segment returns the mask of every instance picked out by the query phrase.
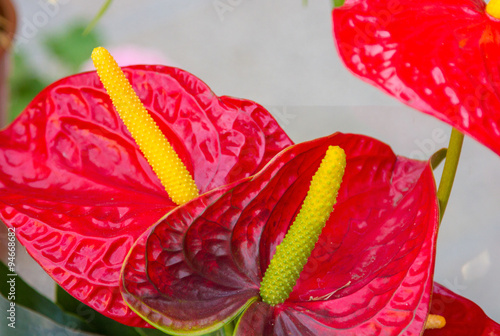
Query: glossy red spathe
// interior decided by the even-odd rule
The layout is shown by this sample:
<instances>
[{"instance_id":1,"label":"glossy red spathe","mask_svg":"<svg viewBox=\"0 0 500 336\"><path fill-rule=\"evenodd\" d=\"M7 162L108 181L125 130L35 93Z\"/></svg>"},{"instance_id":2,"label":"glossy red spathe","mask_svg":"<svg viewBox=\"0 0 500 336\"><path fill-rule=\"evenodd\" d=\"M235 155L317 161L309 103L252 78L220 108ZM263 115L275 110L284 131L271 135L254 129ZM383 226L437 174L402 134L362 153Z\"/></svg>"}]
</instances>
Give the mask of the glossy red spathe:
<instances>
[{"instance_id":1,"label":"glossy red spathe","mask_svg":"<svg viewBox=\"0 0 500 336\"><path fill-rule=\"evenodd\" d=\"M105 315L125 324L136 326L146 326L145 322L132 312L122 299L118 288L119 274L124 259L135 240L148 228L176 206L170 199L123 124L122 124L96 74L92 72L71 76L52 84L39 94L16 121L0 133L0 217L10 227L15 227L18 239L54 280L75 297ZM248 176L258 171L278 152L292 143L270 114L259 105L250 101L227 97L217 97L201 80L182 70L161 66L132 66L123 70L144 104L192 174L201 193Z\"/></svg>"},{"instance_id":2,"label":"glossy red spathe","mask_svg":"<svg viewBox=\"0 0 500 336\"><path fill-rule=\"evenodd\" d=\"M500 155L500 72L497 67L500 56L500 21L489 16L485 11L484 0L433 0L411 1L385 0L346 0L345 5L333 10L333 29L339 54L347 67L356 75L412 107L434 116L476 139Z\"/></svg>"},{"instance_id":3,"label":"glossy red spathe","mask_svg":"<svg viewBox=\"0 0 500 336\"><path fill-rule=\"evenodd\" d=\"M205 332L215 329L244 311L236 331L236 335L354 335L368 335L382 333L389 335L417 335L423 330L430 304L438 217L434 180L428 163L396 156L387 145L365 136L336 133L331 136L292 146L279 154L255 176L214 190L174 210L137 241L124 265L121 286L125 300L149 322L167 332ZM335 208L290 297L283 303L272 307L259 300L259 285L271 258L297 213L307 192L310 181L329 145L338 145L346 152L347 166Z\"/></svg>"}]
</instances>

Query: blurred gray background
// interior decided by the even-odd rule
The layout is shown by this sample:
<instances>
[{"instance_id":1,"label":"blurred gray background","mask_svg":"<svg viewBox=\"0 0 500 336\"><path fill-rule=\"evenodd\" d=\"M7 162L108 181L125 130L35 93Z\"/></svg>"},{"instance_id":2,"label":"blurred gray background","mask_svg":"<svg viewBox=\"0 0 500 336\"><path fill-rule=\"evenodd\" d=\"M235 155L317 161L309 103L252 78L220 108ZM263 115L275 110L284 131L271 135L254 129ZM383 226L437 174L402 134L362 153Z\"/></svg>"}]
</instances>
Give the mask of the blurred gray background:
<instances>
[{"instance_id":1,"label":"blurred gray background","mask_svg":"<svg viewBox=\"0 0 500 336\"><path fill-rule=\"evenodd\" d=\"M96 28L109 49L128 46L129 50L143 50L145 55L135 55L136 64L153 59L183 68L205 81L215 93L254 100L268 108L295 142L299 142L339 131L361 133L375 137L391 145L396 153L425 160L437 149L448 146L450 127L403 105L352 76L342 65L334 47L331 31L331 0L311 1L305 7L300 0L200 0L180 1L158 0L115 0ZM470 138L466 138L455 185L439 236L435 279L456 292L476 302L496 321L500 321L500 198L500 158ZM104 1L91 0L81 1L17 0L19 29L16 49L28 52L32 62L53 79L72 74L60 68L43 52L39 41L44 35L63 29L77 18L89 20L98 12ZM17 264L19 274L47 295L52 297L53 281L19 247Z\"/></svg>"}]
</instances>

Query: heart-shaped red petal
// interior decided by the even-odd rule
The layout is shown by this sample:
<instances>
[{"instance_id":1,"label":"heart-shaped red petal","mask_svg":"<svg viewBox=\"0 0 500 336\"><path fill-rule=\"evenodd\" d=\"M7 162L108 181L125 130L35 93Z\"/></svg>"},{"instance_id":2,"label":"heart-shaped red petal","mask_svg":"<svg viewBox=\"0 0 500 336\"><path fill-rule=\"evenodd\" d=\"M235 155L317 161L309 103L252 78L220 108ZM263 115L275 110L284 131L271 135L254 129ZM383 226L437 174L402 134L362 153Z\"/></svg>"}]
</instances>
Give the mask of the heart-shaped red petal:
<instances>
[{"instance_id":1,"label":"heart-shaped red petal","mask_svg":"<svg viewBox=\"0 0 500 336\"><path fill-rule=\"evenodd\" d=\"M333 29L339 53L346 66L356 75L412 107L438 118L472 137L500 154L500 95L498 61L500 57L500 22L486 14L484 0L432 0L410 1L370 0L346 0L345 5L333 10Z\"/></svg>"},{"instance_id":2,"label":"heart-shaped red petal","mask_svg":"<svg viewBox=\"0 0 500 336\"><path fill-rule=\"evenodd\" d=\"M430 314L436 314L445 317L446 321L445 327L441 329L426 330L423 336L487 336L500 335L500 325L489 318L480 307L473 302L456 294L438 283L434 283L434 290Z\"/></svg>"},{"instance_id":3,"label":"heart-shaped red petal","mask_svg":"<svg viewBox=\"0 0 500 336\"><path fill-rule=\"evenodd\" d=\"M290 147L278 155L256 176L212 191L183 206L176 208L135 245L124 267L122 288L126 301L148 321L167 332L191 331L208 332L234 317L258 296L262 277L277 246L282 240L305 198L311 179L329 145L338 145L346 151L347 165L337 204L289 300L268 310L259 303L253 303L243 315L238 327L246 334L252 322L267 335L293 334L316 335L333 331L350 335L383 328L393 336L405 330L410 334L421 331L428 312L432 282L438 215L435 187L431 169L427 163L396 157L387 145L363 136L335 134L328 137Z\"/></svg>"},{"instance_id":4,"label":"heart-shaped red petal","mask_svg":"<svg viewBox=\"0 0 500 336\"><path fill-rule=\"evenodd\" d=\"M236 274L236 279L229 278L234 272L221 279L214 279L215 285L210 284L210 281L195 274L186 263L183 254L183 242L185 222L192 218L187 216L200 216L208 205L215 201L231 188L230 184L201 196L189 203L189 213L175 210L157 225L146 232L138 239L126 261L123 268L121 288L124 299L137 313L154 326L167 332L173 332L184 329L204 334L203 329L209 328L214 330L219 328L250 303L255 300L258 288L239 289L240 274ZM163 268L154 261L159 256L157 251L150 251L145 244L154 244L156 248L167 249L167 255L161 257L164 264ZM161 277L160 283L151 280L146 270L146 262L155 262L154 279ZM169 238L160 242L157 236L169 234ZM193 288L193 292L186 296L185 287ZM192 321L202 320L204 324L201 328ZM159 226L162 233L155 232ZM206 267L211 267L208 260ZM150 236L154 241L148 242ZM229 283L221 283L228 279ZM168 284L172 284L171 288L167 288Z\"/></svg>"},{"instance_id":5,"label":"heart-shaped red petal","mask_svg":"<svg viewBox=\"0 0 500 336\"><path fill-rule=\"evenodd\" d=\"M281 311L276 317L276 327L283 331L289 330L290 320L303 335L327 334L334 330L339 335L361 335L377 331L387 335L416 335L422 330L428 310L432 280L437 231L438 213L433 176L428 164L399 157L392 167L382 156L369 172L363 173L367 166L361 163L350 172L360 176L353 188L344 188L329 222L325 228L289 299L275 310Z\"/></svg>"},{"instance_id":6,"label":"heart-shaped red petal","mask_svg":"<svg viewBox=\"0 0 500 336\"><path fill-rule=\"evenodd\" d=\"M0 133L0 217L11 227L15 227L18 239L50 275L73 296L100 312L127 325L144 326L144 322L129 309L122 299L118 287L120 270L124 259L135 240L150 226L156 222L175 206L170 199L113 108L110 100L95 73L85 73L63 79L53 84L40 93L15 122ZM269 113L259 105L249 101L226 97L217 97L202 81L182 70L160 66L135 66L123 69L141 99L194 177L199 189L203 192L253 174L261 168L278 152L292 143Z\"/></svg>"}]
</instances>

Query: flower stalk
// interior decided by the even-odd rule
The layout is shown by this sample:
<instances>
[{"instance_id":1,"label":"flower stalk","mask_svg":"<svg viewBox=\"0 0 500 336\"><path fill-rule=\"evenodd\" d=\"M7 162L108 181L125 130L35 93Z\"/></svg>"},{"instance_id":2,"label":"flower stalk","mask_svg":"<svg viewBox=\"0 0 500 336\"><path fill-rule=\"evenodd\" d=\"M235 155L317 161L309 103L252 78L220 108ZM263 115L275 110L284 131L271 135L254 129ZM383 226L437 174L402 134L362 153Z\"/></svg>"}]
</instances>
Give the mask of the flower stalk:
<instances>
[{"instance_id":1,"label":"flower stalk","mask_svg":"<svg viewBox=\"0 0 500 336\"><path fill-rule=\"evenodd\" d=\"M438 190L437 193L437 197L439 202L440 214L440 223L441 221L446 209L453 185L458 165L462 147L463 143L464 135L456 129L452 128L451 136L446 156L446 159Z\"/></svg>"}]
</instances>

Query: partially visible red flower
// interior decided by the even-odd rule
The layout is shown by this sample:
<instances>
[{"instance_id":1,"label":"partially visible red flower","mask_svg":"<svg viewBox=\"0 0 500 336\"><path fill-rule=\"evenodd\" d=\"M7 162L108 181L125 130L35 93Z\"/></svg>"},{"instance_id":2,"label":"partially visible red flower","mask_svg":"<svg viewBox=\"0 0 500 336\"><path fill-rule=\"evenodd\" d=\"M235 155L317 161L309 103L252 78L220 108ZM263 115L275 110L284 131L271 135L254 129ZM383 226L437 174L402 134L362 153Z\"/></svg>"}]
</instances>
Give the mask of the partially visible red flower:
<instances>
[{"instance_id":1,"label":"partially visible red flower","mask_svg":"<svg viewBox=\"0 0 500 336\"><path fill-rule=\"evenodd\" d=\"M150 323L166 332L207 332L242 314L237 326L236 335L418 335L423 331L431 301L433 271L438 223L438 208L433 175L429 163L396 156L386 144L364 136L337 133L331 136L292 146L281 152L257 175L213 190L175 209L137 240L124 265L121 286L125 300ZM261 301L259 294L260 283L274 253L294 219L307 193L311 179L329 146L340 146L346 153L347 165L335 207L295 287L286 301L273 307Z\"/></svg>"},{"instance_id":2,"label":"partially visible red flower","mask_svg":"<svg viewBox=\"0 0 500 336\"><path fill-rule=\"evenodd\" d=\"M136 326L147 325L123 301L118 287L120 270L126 255L137 238L176 206L171 200L115 111L108 96L96 74L92 72L69 77L52 84L39 94L16 121L0 133L0 218L10 227L15 228L18 240L55 281L76 298L105 315L125 324ZM192 75L179 69L160 66L132 66L123 70L142 101L193 176L201 193L251 175L258 171L277 153L292 143L270 114L259 105L250 101L227 97L218 97L201 81Z\"/></svg>"},{"instance_id":3,"label":"partially visible red flower","mask_svg":"<svg viewBox=\"0 0 500 336\"><path fill-rule=\"evenodd\" d=\"M423 336L489 336L500 335L500 325L496 323L486 316L482 309L473 302L454 293L439 284L434 283L434 291L432 299L431 310L431 314L438 314L446 318L446 327L442 329L426 330Z\"/></svg>"},{"instance_id":4,"label":"partially visible red flower","mask_svg":"<svg viewBox=\"0 0 500 336\"><path fill-rule=\"evenodd\" d=\"M488 15L485 11L486 3L482 0L431 0L409 1L387 0L346 0L343 6L333 10L333 30L339 54L347 67L356 75L412 107L448 123L462 132L469 135L500 154L500 72L498 64L500 57L500 21Z\"/></svg>"}]
</instances>

